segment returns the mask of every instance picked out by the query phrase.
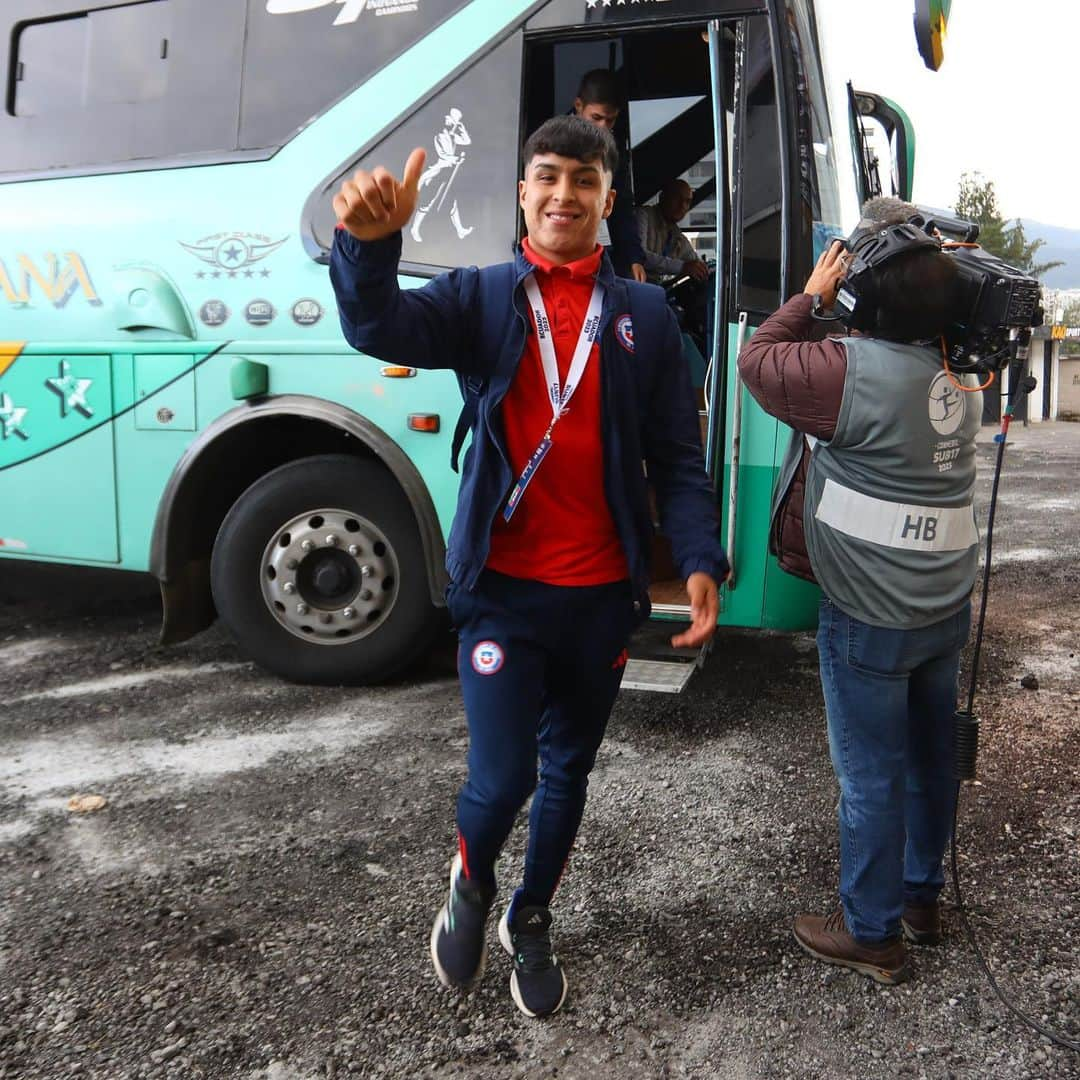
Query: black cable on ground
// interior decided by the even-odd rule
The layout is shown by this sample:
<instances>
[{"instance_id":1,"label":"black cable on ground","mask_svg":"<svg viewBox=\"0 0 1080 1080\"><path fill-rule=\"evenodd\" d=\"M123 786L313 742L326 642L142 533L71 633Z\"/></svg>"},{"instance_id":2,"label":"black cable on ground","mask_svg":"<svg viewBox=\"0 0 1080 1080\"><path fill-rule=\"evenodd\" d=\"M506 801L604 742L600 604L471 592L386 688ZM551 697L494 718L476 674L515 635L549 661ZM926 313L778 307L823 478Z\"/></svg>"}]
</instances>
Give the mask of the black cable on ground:
<instances>
[{"instance_id":1,"label":"black cable on ground","mask_svg":"<svg viewBox=\"0 0 1080 1080\"><path fill-rule=\"evenodd\" d=\"M978 736L978 721L974 716L973 709L990 578L994 518L1009 421L1018 402L1032 387L1016 368L1010 389L1009 404L1001 434L997 438L998 447L992 485L986 532L986 549L982 586L966 713L958 713L957 764L957 777L962 779L974 778ZM1022 1022L1057 1045L1080 1054L1080 1043L1053 1031L1025 1013L1009 999L999 986L979 946L962 899L959 877L956 836L959 804L960 783L958 779L951 838L951 857L952 879L957 905L969 942L978 962L998 999Z\"/></svg>"},{"instance_id":2,"label":"black cable on ground","mask_svg":"<svg viewBox=\"0 0 1080 1080\"><path fill-rule=\"evenodd\" d=\"M999 986L979 946L962 899L959 881L957 858L957 848L955 835L956 813L954 808L954 821L951 845L952 877L957 906L970 944L980 966L998 999L1022 1022L1047 1038L1057 1045L1069 1050L1080 1053L1080 1043L1055 1032L1028 1015L1012 1002Z\"/></svg>"}]
</instances>

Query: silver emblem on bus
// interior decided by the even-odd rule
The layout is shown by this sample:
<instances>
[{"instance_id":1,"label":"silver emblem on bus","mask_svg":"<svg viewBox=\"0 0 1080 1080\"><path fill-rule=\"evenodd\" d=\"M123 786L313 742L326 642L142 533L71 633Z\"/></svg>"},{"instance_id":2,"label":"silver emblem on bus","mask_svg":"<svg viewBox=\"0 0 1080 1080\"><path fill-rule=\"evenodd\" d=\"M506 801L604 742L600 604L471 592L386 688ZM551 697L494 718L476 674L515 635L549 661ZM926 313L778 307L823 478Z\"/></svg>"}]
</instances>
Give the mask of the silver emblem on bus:
<instances>
[{"instance_id":1,"label":"silver emblem on bus","mask_svg":"<svg viewBox=\"0 0 1080 1080\"><path fill-rule=\"evenodd\" d=\"M213 234L202 238L192 245L178 240L181 247L215 269L211 271L197 271L195 277L232 278L240 276L247 278L270 276L270 270L263 268L256 272L252 267L282 246L289 236L276 241L263 234L233 231Z\"/></svg>"}]
</instances>

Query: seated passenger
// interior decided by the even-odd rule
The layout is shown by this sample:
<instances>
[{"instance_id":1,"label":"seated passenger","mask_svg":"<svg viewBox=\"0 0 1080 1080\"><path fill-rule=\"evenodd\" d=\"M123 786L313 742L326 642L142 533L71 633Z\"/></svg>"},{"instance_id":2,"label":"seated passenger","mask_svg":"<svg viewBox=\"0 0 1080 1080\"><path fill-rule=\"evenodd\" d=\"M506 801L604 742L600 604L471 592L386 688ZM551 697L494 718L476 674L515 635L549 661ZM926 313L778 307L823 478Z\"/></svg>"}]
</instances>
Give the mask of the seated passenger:
<instances>
[{"instance_id":1,"label":"seated passenger","mask_svg":"<svg viewBox=\"0 0 1080 1080\"><path fill-rule=\"evenodd\" d=\"M637 207L638 234L644 251L647 280L652 283L661 283L670 278L687 274L697 281L705 281L709 270L678 225L688 212L692 202L692 189L684 180L672 179L663 186L658 204Z\"/></svg>"}]
</instances>

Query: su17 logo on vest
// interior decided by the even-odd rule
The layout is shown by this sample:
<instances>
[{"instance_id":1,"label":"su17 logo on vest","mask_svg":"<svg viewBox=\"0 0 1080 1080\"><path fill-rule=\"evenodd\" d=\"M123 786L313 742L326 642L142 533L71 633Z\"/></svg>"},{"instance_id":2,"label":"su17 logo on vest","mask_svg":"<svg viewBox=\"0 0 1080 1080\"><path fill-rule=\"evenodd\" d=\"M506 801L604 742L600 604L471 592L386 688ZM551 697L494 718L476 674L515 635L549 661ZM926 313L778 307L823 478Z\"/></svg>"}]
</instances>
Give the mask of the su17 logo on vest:
<instances>
[{"instance_id":1,"label":"su17 logo on vest","mask_svg":"<svg viewBox=\"0 0 1080 1080\"><path fill-rule=\"evenodd\" d=\"M939 436L952 436L962 425L967 411L967 394L956 386L948 373L943 371L934 376L928 392L928 415L931 426ZM951 471L960 453L961 440L957 438L943 438L936 441L932 460L938 472Z\"/></svg>"}]
</instances>

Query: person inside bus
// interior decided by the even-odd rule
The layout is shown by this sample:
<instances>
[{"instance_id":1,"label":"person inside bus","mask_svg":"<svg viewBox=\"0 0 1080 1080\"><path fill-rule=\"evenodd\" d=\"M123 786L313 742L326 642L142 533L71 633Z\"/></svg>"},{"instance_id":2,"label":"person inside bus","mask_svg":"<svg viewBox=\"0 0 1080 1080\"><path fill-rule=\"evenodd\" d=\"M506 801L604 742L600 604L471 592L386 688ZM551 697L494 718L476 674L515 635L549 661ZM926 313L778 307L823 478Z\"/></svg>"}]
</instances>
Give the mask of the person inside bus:
<instances>
[{"instance_id":1,"label":"person inside bus","mask_svg":"<svg viewBox=\"0 0 1080 1080\"><path fill-rule=\"evenodd\" d=\"M634 201L631 177L629 146L618 147L618 160L613 179L615 202L609 217L600 224L599 242L608 249L616 274L641 282L647 281L645 257L638 234L634 212ZM616 77L608 69L595 69L585 72L580 81L573 107L574 114L602 129L612 133L622 108L622 97Z\"/></svg>"},{"instance_id":2,"label":"person inside bus","mask_svg":"<svg viewBox=\"0 0 1080 1080\"><path fill-rule=\"evenodd\" d=\"M649 282L659 284L671 283L684 276L689 279L672 291L671 299L676 304L683 333L683 354L695 389L702 389L705 383L706 365L704 357L711 328L708 324L709 272L707 264L699 258L690 241L677 224L685 218L692 204L692 189L686 181L675 178L664 184L657 204L637 207L636 215L639 239L644 253L646 271Z\"/></svg>"},{"instance_id":3,"label":"person inside bus","mask_svg":"<svg viewBox=\"0 0 1080 1080\"><path fill-rule=\"evenodd\" d=\"M737 367L748 389L764 410L802 433L793 440L780 475L771 538L782 568L823 588L817 639L830 753L839 784L840 904L830 915L798 915L793 928L797 943L814 958L854 969L884 984L900 983L910 975L907 941L931 946L940 940L944 853L950 837L957 787L952 775L954 714L961 649L967 640L979 545L971 504L982 399L943 370L940 337L951 315L957 273L951 257L936 247L911 245L869 271L878 305L857 322L866 327L860 335L821 340L811 311L816 302L831 307L850 258L837 241L822 254L803 291L763 323L740 353ZM863 207L863 236L908 221L915 207L880 197Z\"/></svg>"},{"instance_id":4,"label":"person inside bus","mask_svg":"<svg viewBox=\"0 0 1080 1080\"><path fill-rule=\"evenodd\" d=\"M696 282L706 282L709 270L679 226L691 209L693 194L690 185L684 180L676 178L665 183L657 203L638 207L636 213L639 238L644 254L648 282L660 284L686 274Z\"/></svg>"},{"instance_id":5,"label":"person inside bus","mask_svg":"<svg viewBox=\"0 0 1080 1080\"><path fill-rule=\"evenodd\" d=\"M629 633L649 611L647 562L652 530L644 465L690 599L692 625L672 640L676 646L699 647L715 633L719 583L728 574L710 482L704 468L692 391L681 364L679 330L659 288L618 278L597 236L612 207L616 147L606 128L562 115L540 125L525 144L519 200L529 232L511 264L453 270L412 291L398 289L401 232L416 203L425 152L413 150L400 180L383 168L357 172L332 199L338 220L329 268L345 337L354 348L390 363L455 370L462 382L472 435L447 548L447 607L460 639L458 663L470 740L466 778L457 803L458 851L451 864L449 895L434 924L429 948L442 983L466 990L477 983L486 964L486 920L496 896L495 863L519 811L533 792L524 875L498 922L498 938L513 958L510 986L514 1003L529 1017L559 1010L567 993L566 975L552 948L550 906L582 818L587 782L625 669Z\"/></svg>"}]
</instances>

